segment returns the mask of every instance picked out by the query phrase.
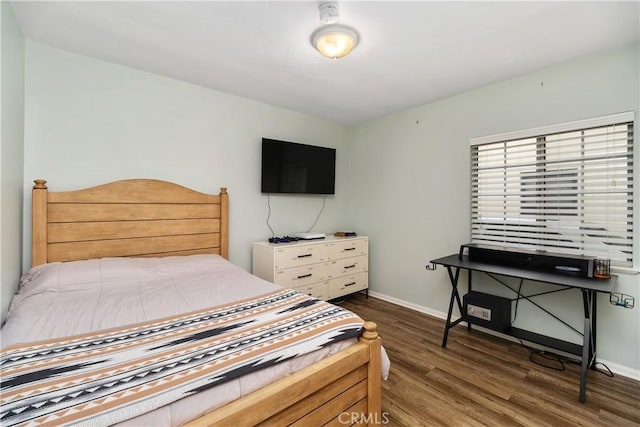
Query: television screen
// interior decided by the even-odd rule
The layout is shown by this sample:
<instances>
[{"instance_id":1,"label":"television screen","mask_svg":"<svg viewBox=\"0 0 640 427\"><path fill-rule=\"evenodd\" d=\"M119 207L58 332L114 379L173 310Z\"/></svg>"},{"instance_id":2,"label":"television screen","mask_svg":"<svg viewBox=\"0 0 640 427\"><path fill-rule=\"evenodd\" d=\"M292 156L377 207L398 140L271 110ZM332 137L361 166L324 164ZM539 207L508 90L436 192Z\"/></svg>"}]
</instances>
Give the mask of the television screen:
<instances>
[{"instance_id":1,"label":"television screen","mask_svg":"<svg viewBox=\"0 0 640 427\"><path fill-rule=\"evenodd\" d=\"M336 153L335 149L262 138L262 164L261 187L262 193L289 193L312 194L335 194L335 159Z\"/></svg>"}]
</instances>

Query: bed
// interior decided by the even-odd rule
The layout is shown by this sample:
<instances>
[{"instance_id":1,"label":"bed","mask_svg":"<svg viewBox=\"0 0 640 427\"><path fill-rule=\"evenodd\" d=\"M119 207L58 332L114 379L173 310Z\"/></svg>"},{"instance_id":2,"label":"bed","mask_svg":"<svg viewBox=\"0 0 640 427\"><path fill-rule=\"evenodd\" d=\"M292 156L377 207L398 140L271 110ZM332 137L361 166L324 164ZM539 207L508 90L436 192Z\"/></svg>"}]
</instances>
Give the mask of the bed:
<instances>
[{"instance_id":1,"label":"bed","mask_svg":"<svg viewBox=\"0 0 640 427\"><path fill-rule=\"evenodd\" d=\"M67 321L73 334L118 334L131 323L165 322L167 313L161 306L178 312L170 316L202 316L202 310L226 310L235 313L239 306L263 307L267 300L284 304L290 297L296 310L321 307L325 310L340 312L324 302L300 300L301 296L252 276L228 262L228 195L225 187L216 195L205 194L165 181L142 179L120 181L77 191L49 192L45 180L36 180L32 194L32 268L23 280L23 294L45 295L51 290L38 288L42 276L51 275L60 283L72 283L82 291L86 280L59 279L79 277L77 272L87 267L99 272L101 282L113 264L136 265L133 273L138 279L131 286L141 290L139 301L130 306L126 301L107 302L102 294L112 291L111 285L102 287L94 309L83 311L84 302L76 311L92 321ZM216 425L270 425L373 424L381 420L382 350L375 323L363 322L360 337L320 345L321 349L309 352L237 378L134 418L123 420L123 425L157 425L178 424L193 426ZM66 334L69 328L53 328L54 332L42 332L50 326L29 327L17 308L22 297L19 290L2 331L3 345L21 340L40 340ZM202 286L203 274L191 264L202 265L224 279L222 288L200 294L190 294L192 287L175 286L174 271L198 271L190 281L194 287ZM174 283L157 287L170 289L168 294L157 294L155 272L169 270ZM244 280L254 281L258 293L247 293ZM64 288L55 290L58 299L73 295ZM60 305L49 303L43 312L59 309ZM275 379L265 379L268 370L275 371ZM151 269L152 273L139 273L138 266ZM195 402L196 409L185 409L188 401ZM117 285L123 288L130 285L119 280ZM107 315L95 316L100 309ZM243 274L249 278L235 279Z\"/></svg>"}]
</instances>

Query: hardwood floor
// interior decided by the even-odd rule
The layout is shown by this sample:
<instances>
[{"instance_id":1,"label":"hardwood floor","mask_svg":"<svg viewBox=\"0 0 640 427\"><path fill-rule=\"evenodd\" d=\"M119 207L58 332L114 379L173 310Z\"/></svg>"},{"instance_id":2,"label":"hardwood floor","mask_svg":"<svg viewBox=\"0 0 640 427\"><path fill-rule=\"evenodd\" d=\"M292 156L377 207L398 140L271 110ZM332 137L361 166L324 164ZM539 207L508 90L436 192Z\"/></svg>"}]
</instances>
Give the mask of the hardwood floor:
<instances>
[{"instance_id":1,"label":"hardwood floor","mask_svg":"<svg viewBox=\"0 0 640 427\"><path fill-rule=\"evenodd\" d=\"M600 372L590 371L587 380L587 400L585 404L578 403L580 366L573 364L566 365L566 370L560 371L539 366L529 360L530 350L518 344L459 326L450 331L447 348L443 349L441 345L445 321L374 298L365 299L364 295L357 294L348 298L342 305L368 320L375 321L391 361L391 371L389 379L383 383L383 411L387 413L390 426L622 426L640 426L640 382L622 376L608 377Z\"/></svg>"}]
</instances>

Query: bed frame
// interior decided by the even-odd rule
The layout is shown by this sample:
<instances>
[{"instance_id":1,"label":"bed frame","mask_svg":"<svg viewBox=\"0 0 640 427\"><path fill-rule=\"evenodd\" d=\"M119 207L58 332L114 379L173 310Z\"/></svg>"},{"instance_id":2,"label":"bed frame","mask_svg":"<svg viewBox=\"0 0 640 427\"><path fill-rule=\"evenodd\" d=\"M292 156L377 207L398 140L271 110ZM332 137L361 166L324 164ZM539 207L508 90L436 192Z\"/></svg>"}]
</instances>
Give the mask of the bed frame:
<instances>
[{"instance_id":1,"label":"bed frame","mask_svg":"<svg viewBox=\"0 0 640 427\"><path fill-rule=\"evenodd\" d=\"M216 195L204 194L173 183L147 179L131 179L75 191L49 192L45 180L36 180L32 193L32 266L53 262L119 256L162 256L213 253L228 258L228 195L225 187ZM365 322L364 332L357 343L332 356L191 421L187 425L193 427L216 425L251 426L260 424L281 425L373 425L381 423L381 342L374 322Z\"/></svg>"}]
</instances>

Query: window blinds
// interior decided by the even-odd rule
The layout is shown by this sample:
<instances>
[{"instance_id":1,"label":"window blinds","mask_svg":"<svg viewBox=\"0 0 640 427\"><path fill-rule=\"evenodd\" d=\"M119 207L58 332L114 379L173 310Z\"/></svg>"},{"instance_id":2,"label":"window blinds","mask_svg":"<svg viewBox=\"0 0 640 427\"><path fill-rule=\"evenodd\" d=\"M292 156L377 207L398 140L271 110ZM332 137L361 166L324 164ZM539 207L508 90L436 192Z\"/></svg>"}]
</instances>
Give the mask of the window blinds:
<instances>
[{"instance_id":1,"label":"window blinds","mask_svg":"<svg viewBox=\"0 0 640 427\"><path fill-rule=\"evenodd\" d=\"M471 241L520 248L592 256L611 259L613 265L632 267L633 259L633 112L519 132L475 139L471 141Z\"/></svg>"}]
</instances>

